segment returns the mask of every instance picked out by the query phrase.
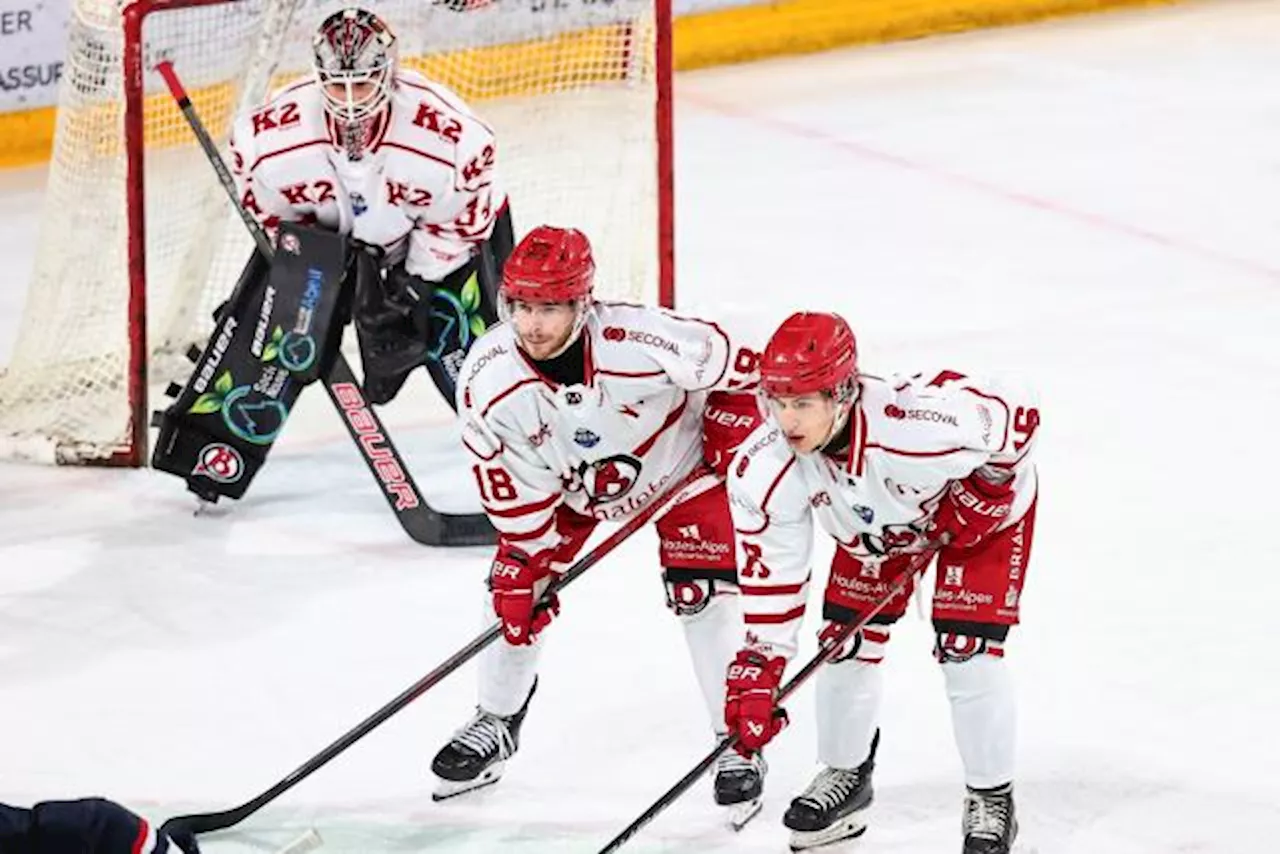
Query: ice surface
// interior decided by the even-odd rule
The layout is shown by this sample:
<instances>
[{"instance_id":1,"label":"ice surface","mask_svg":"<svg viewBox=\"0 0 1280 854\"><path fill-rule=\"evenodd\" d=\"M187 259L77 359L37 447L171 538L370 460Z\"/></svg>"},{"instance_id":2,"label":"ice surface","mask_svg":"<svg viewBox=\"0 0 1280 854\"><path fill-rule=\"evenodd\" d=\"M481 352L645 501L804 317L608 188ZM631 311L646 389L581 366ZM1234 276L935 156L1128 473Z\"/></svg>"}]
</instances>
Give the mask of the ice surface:
<instances>
[{"instance_id":1,"label":"ice surface","mask_svg":"<svg viewBox=\"0 0 1280 854\"><path fill-rule=\"evenodd\" d=\"M746 312L772 322L796 307L837 308L854 323L868 372L947 366L1018 370L1043 389L1042 504L1021 626L1007 645L1021 692L1019 799L1022 854L1250 854L1275 848L1280 829L1276 604L1280 550L1274 535L1275 435L1280 406L1280 207L1280 3L1210 3L711 70L678 78L679 286L684 308ZM178 481L152 473L0 467L0 798L13 802L104 793L155 815L230 807L265 789L477 634L485 550L425 550L403 537L320 394L314 395L243 503L196 519ZM458 673L235 833L207 840L210 854L267 851L314 824L332 852L595 852L696 761L711 744L679 630L663 607L652 533L644 531L566 592L520 752L500 785L470 799L431 804L429 758L473 706L474 668ZM850 851L907 853L957 850L962 781L928 626L912 612L893 633L873 827ZM723 830L707 782L679 802L626 847L633 852L784 851L781 812L813 771L812 693L804 690L772 753L765 812L739 836ZM29 259L38 172L1 174L0 357L10 343ZM439 502L467 491L464 458L438 431L438 404L419 403L392 413L398 439Z\"/></svg>"}]
</instances>

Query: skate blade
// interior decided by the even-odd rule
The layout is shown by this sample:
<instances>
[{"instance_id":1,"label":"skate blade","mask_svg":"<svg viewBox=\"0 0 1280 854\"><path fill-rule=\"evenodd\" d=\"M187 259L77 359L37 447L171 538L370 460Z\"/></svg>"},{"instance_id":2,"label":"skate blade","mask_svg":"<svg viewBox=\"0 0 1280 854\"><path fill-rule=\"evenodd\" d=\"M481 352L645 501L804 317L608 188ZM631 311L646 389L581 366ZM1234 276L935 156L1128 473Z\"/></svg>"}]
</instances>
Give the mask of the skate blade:
<instances>
[{"instance_id":1,"label":"skate blade","mask_svg":"<svg viewBox=\"0 0 1280 854\"><path fill-rule=\"evenodd\" d=\"M741 830L762 810L762 798L756 799L727 807L728 815L728 822L731 829L736 832Z\"/></svg>"},{"instance_id":2,"label":"skate blade","mask_svg":"<svg viewBox=\"0 0 1280 854\"><path fill-rule=\"evenodd\" d=\"M861 814L862 811L858 811L836 822L830 827L817 831L792 831L790 846L792 852L806 851L859 837L866 831L867 825Z\"/></svg>"},{"instance_id":3,"label":"skate blade","mask_svg":"<svg viewBox=\"0 0 1280 854\"><path fill-rule=\"evenodd\" d=\"M432 794L432 800L438 802L451 799L494 784L501 778L503 763L499 762L492 765L475 778L467 781L449 781L441 779L436 789Z\"/></svg>"}]
</instances>

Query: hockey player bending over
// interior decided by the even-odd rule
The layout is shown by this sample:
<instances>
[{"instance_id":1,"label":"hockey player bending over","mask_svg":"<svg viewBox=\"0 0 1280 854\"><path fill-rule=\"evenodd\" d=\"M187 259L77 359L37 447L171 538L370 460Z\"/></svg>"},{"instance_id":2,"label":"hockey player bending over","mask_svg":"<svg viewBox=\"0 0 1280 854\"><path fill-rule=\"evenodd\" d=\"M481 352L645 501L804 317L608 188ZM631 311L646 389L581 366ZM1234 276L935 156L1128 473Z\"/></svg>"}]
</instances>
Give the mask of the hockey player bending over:
<instances>
[{"instance_id":1,"label":"hockey player bending over","mask_svg":"<svg viewBox=\"0 0 1280 854\"><path fill-rule=\"evenodd\" d=\"M726 465L735 446L759 421L754 395L710 391L754 386L756 354L731 341L717 325L652 308L595 301L592 296L594 267L589 241L580 231L541 226L522 239L505 266L500 291L500 310L506 321L479 340L464 364L459 404L463 441L475 462L483 504L501 537L488 577L487 620L500 619L504 637L482 656L478 711L434 758L432 769L443 781L437 800L496 781L518 746L521 728L534 691L542 633L560 606L534 612L534 604L548 583L573 560L597 521L625 521L706 459ZM738 603L731 518L723 484L709 476L707 490L673 507L656 523L668 603L682 625L713 728L723 733L724 670L739 645L743 630ZM731 820L746 821L757 807L763 779L760 761L732 755L718 768L713 791L718 804L735 806Z\"/></svg>"},{"instance_id":2,"label":"hockey player bending over","mask_svg":"<svg viewBox=\"0 0 1280 854\"><path fill-rule=\"evenodd\" d=\"M492 291L513 241L506 196L495 176L496 152L493 133L454 92L412 71L397 68L396 36L382 19L363 9L347 8L325 18L314 39L314 73L285 87L263 105L236 120L231 141L235 175L242 204L271 230L282 221L316 225L348 235L374 258L382 273L358 278L353 314L360 342L366 394L374 404L392 400L413 368L425 364L442 394L453 405L458 368L475 338L497 319Z\"/></svg>"},{"instance_id":3,"label":"hockey player bending over","mask_svg":"<svg viewBox=\"0 0 1280 854\"><path fill-rule=\"evenodd\" d=\"M1013 688L1002 655L1009 628L1019 621L1019 604L1033 537L1037 484L1031 453L1040 417L1033 398L1020 389L947 371L935 375L884 379L859 373L854 335L838 314L802 313L790 317L775 331L761 357L761 389L771 417L744 441L730 468L728 484L738 537L746 643L727 674L726 720L747 752L760 750L786 722L775 701L785 665L794 655L806 601L815 521L838 542L823 600L823 642L883 601L900 572L913 571L939 543L932 613L936 642L967 786L963 816L965 854L1008 853L1017 833L1013 798L1015 702ZM870 804L882 689L880 666L893 623L903 616L911 589L910 584L822 667L817 677L818 757L824 767L784 814L795 851L862 834Z\"/></svg>"},{"instance_id":4,"label":"hockey player bending over","mask_svg":"<svg viewBox=\"0 0 1280 854\"><path fill-rule=\"evenodd\" d=\"M27 809L0 803L0 851L4 854L199 854L199 847L191 835L175 840L153 828L146 820L117 803L101 797L67 801L45 801Z\"/></svg>"}]
</instances>

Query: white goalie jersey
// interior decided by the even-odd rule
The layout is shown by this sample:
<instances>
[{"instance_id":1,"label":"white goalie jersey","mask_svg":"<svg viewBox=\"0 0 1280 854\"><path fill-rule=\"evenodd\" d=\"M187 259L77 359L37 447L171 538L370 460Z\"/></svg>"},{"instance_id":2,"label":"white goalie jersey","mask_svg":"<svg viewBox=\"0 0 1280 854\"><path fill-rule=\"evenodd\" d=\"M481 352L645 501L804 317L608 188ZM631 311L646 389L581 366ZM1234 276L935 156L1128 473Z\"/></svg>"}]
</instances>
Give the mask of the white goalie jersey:
<instances>
[{"instance_id":1,"label":"white goalie jersey","mask_svg":"<svg viewBox=\"0 0 1280 854\"><path fill-rule=\"evenodd\" d=\"M598 302L589 309L584 325L585 383L561 386L542 376L518 347L510 323L491 329L473 347L462 367L458 411L463 420L462 439L471 455L483 505L502 536L532 554L559 544L554 515L560 504L596 520L625 520L690 472L702 458L702 415L708 391L746 387L755 383L758 354L734 341L715 323L641 306Z\"/></svg>"},{"instance_id":2,"label":"white goalie jersey","mask_svg":"<svg viewBox=\"0 0 1280 854\"><path fill-rule=\"evenodd\" d=\"M996 480L1013 479L1015 499L1005 525L1012 524L1029 509L1036 496L1036 472L1030 458L1039 423L1037 403L1030 390L1001 383L977 382L959 373L945 371L934 376L884 379L861 375L861 393L849 416L849 447L838 454L793 452L774 419L767 420L744 442L730 467L728 485L735 528L741 545L739 570L745 618L755 642L789 658L795 654L797 633L805 608L816 522L864 567L863 578L879 584L877 567L891 552L925 547L927 529L950 483L985 467Z\"/></svg>"},{"instance_id":3,"label":"white goalie jersey","mask_svg":"<svg viewBox=\"0 0 1280 854\"><path fill-rule=\"evenodd\" d=\"M281 221L316 223L384 249L391 263L404 259L409 273L436 282L469 260L477 243L488 238L507 198L496 176L496 144L492 130L477 118L455 93L413 71L397 72L389 113L377 119L365 154L354 161L332 143L319 85L310 77L284 88L263 106L235 121L231 143L234 173L243 205L270 229Z\"/></svg>"}]
</instances>

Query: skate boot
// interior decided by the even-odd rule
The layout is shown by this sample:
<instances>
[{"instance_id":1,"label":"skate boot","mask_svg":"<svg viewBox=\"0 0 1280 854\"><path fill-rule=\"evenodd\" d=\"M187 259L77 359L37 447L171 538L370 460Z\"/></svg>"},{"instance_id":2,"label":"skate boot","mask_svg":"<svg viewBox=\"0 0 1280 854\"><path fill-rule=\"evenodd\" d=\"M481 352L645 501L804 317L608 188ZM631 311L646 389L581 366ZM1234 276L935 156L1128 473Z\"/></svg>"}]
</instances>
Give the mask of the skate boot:
<instances>
[{"instance_id":1,"label":"skate boot","mask_svg":"<svg viewBox=\"0 0 1280 854\"><path fill-rule=\"evenodd\" d=\"M478 708L473 718L456 732L448 743L437 753L432 762L432 771L442 781L432 796L434 801L441 801L497 782L500 778L507 759L517 751L519 732L537 683L520 710L513 715L506 717L495 715Z\"/></svg>"},{"instance_id":2,"label":"skate boot","mask_svg":"<svg viewBox=\"0 0 1280 854\"><path fill-rule=\"evenodd\" d=\"M861 836L866 830L865 812L874 799L871 780L879 737L878 731L873 739L871 752L867 760L854 769L825 768L821 770L806 790L792 801L783 818L784 825L792 831L790 846L792 851L798 852Z\"/></svg>"},{"instance_id":3,"label":"skate boot","mask_svg":"<svg viewBox=\"0 0 1280 854\"><path fill-rule=\"evenodd\" d=\"M733 830L740 831L760 810L764 776L767 772L767 766L760 753L746 759L735 750L729 749L718 757L714 774L714 797L717 804L728 808L729 824Z\"/></svg>"},{"instance_id":4,"label":"skate boot","mask_svg":"<svg viewBox=\"0 0 1280 854\"><path fill-rule=\"evenodd\" d=\"M963 823L964 841L963 854L1009 854L1018 831L1011 783L985 790L969 787L965 799Z\"/></svg>"}]
</instances>

